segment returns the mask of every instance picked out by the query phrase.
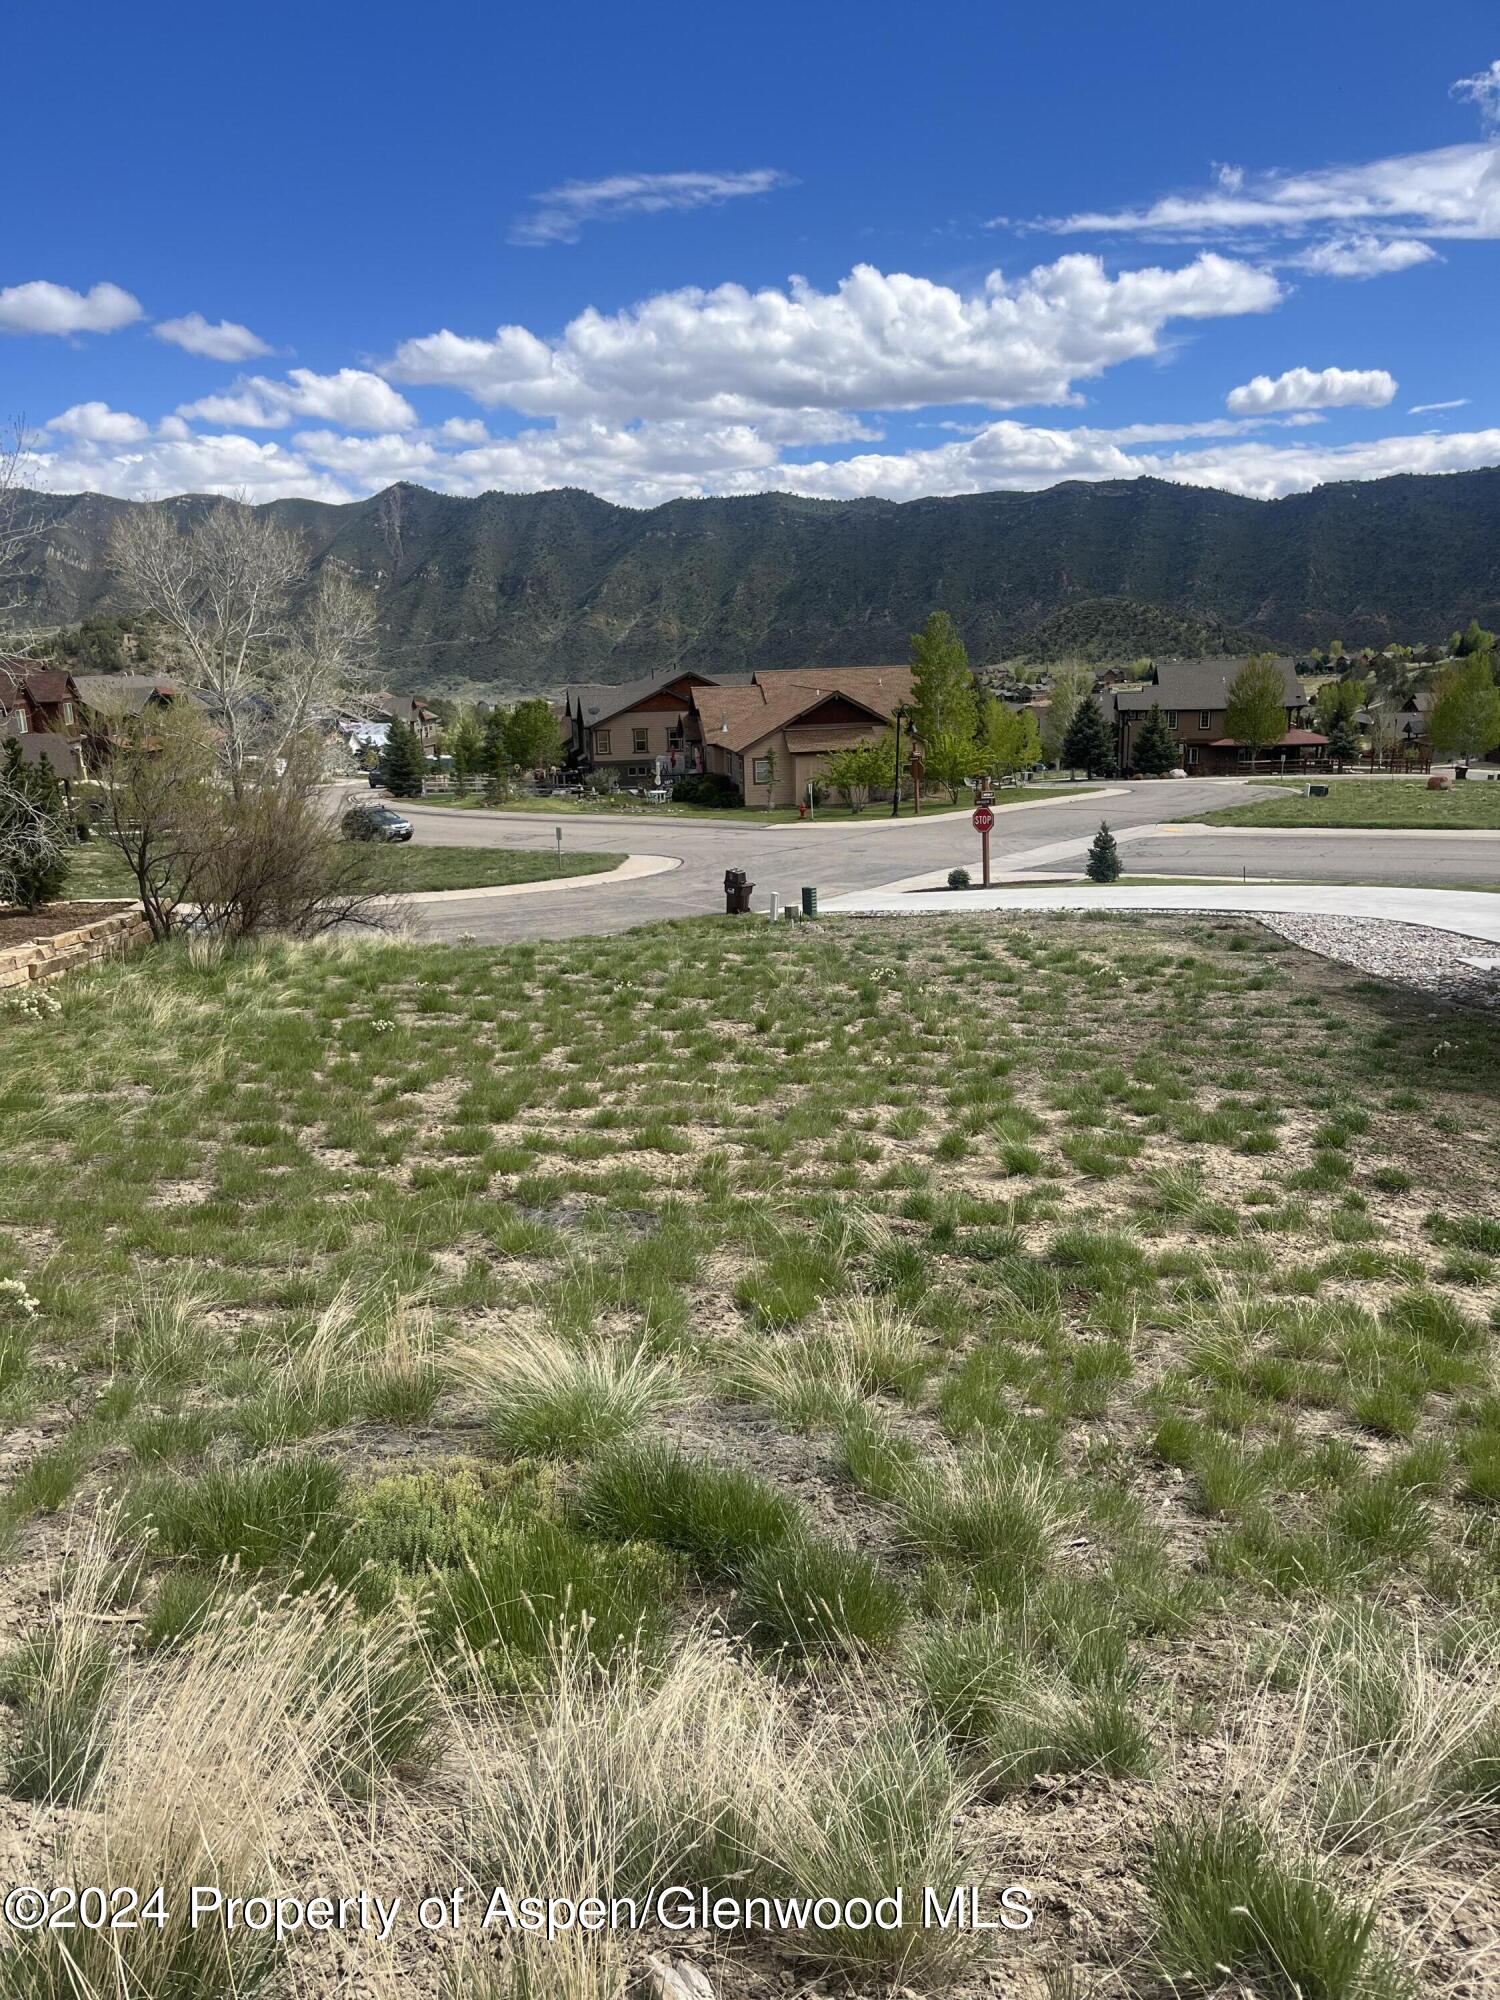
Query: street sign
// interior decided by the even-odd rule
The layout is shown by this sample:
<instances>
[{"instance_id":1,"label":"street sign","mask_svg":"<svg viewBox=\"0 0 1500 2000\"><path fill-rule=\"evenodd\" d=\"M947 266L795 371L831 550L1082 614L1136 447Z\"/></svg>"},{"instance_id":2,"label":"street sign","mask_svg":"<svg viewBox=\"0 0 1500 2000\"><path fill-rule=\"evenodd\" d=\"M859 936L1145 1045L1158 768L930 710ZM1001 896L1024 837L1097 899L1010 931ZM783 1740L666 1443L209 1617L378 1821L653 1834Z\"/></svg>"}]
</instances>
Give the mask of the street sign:
<instances>
[{"instance_id":1,"label":"street sign","mask_svg":"<svg viewBox=\"0 0 1500 2000\"><path fill-rule=\"evenodd\" d=\"M972 814L972 824L975 830L983 834L989 833L994 825L994 812L988 805L979 805Z\"/></svg>"}]
</instances>

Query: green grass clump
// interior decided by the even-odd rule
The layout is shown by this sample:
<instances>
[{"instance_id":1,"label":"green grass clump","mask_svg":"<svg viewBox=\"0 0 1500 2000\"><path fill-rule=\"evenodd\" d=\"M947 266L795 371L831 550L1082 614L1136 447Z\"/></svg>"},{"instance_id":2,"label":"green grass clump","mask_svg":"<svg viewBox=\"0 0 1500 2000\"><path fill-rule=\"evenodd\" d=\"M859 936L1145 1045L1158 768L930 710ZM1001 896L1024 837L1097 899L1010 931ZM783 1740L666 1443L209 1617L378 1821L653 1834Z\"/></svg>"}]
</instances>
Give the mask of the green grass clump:
<instances>
[{"instance_id":1,"label":"green grass clump","mask_svg":"<svg viewBox=\"0 0 1500 2000\"><path fill-rule=\"evenodd\" d=\"M710 1580L734 1580L755 1557L802 1534L802 1519L798 1508L753 1473L685 1455L664 1444L619 1447L598 1458L586 1471L577 1500L578 1519L589 1529L622 1542L651 1541L688 1557L699 1575Z\"/></svg>"},{"instance_id":2,"label":"green grass clump","mask_svg":"<svg viewBox=\"0 0 1500 2000\"><path fill-rule=\"evenodd\" d=\"M907 1603L899 1585L866 1555L827 1541L794 1539L765 1549L744 1567L739 1600L759 1639L802 1653L866 1653L887 1650L899 1636L907 1617Z\"/></svg>"},{"instance_id":3,"label":"green grass clump","mask_svg":"<svg viewBox=\"0 0 1500 2000\"><path fill-rule=\"evenodd\" d=\"M3 1764L4 1788L18 1798L68 1804L79 1798L101 1764L107 1741L103 1715L117 1676L117 1659L102 1636L81 1631L70 1621L25 1642L0 1661L0 1699L16 1712L15 1734Z\"/></svg>"},{"instance_id":4,"label":"green grass clump","mask_svg":"<svg viewBox=\"0 0 1500 2000\"><path fill-rule=\"evenodd\" d=\"M496 1685L523 1688L536 1685L546 1674L566 1632L602 1667L627 1650L655 1657L662 1650L676 1581L671 1567L658 1551L631 1541L622 1547L603 1546L559 1523L540 1517L516 1527L501 1529L472 1552L464 1565L444 1572L435 1583L428 1605L429 1632L437 1647L471 1656Z\"/></svg>"},{"instance_id":5,"label":"green grass clump","mask_svg":"<svg viewBox=\"0 0 1500 2000\"><path fill-rule=\"evenodd\" d=\"M1374 1944L1375 1903L1345 1897L1333 1884L1320 1860L1283 1853L1250 1818L1229 1821L1163 1827L1158 1833L1147 1875L1147 1890L1156 1924L1155 1952L1162 1975L1178 1992L1219 1993L1226 1978L1236 1979L1272 2000L1405 2000L1413 1986Z\"/></svg>"},{"instance_id":6,"label":"green grass clump","mask_svg":"<svg viewBox=\"0 0 1500 2000\"><path fill-rule=\"evenodd\" d=\"M297 1568L306 1581L314 1581L336 1568L347 1522L341 1469L328 1461L302 1455L281 1460L212 1468L194 1479L166 1474L139 1481L125 1497L124 1523L151 1538L156 1552L210 1568L229 1561L248 1572Z\"/></svg>"},{"instance_id":7,"label":"green grass clump","mask_svg":"<svg viewBox=\"0 0 1500 2000\"><path fill-rule=\"evenodd\" d=\"M488 1420L489 1434L501 1450L515 1457L581 1458L631 1433L649 1413L678 1399L678 1382L671 1362L652 1358L644 1347L629 1349L594 1340L576 1345L541 1335L511 1341L488 1363L495 1380Z\"/></svg>"}]
</instances>

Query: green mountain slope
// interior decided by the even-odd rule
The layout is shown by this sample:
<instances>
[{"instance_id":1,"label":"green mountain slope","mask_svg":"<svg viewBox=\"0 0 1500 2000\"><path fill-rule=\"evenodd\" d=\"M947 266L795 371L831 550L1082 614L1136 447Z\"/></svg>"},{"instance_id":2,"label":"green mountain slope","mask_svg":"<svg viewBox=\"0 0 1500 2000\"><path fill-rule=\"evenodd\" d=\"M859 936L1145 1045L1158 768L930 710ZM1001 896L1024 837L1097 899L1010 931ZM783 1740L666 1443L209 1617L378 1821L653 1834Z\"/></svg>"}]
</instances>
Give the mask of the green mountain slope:
<instances>
[{"instance_id":1,"label":"green mountain slope","mask_svg":"<svg viewBox=\"0 0 1500 2000\"><path fill-rule=\"evenodd\" d=\"M1337 636L1350 646L1427 640L1469 620L1500 624L1500 468L1459 474L1339 484L1269 503L1148 479L897 503L817 501L782 495L675 502L650 510L622 509L579 490L456 498L405 484L349 505L278 501L269 510L303 534L316 561L338 560L379 591L382 673L394 686L439 692L553 690L572 678L620 681L671 664L730 670L797 664L851 665L904 659L909 633L938 605L952 611L975 659L1127 656L1261 641L1294 651ZM126 608L104 558L110 524L126 503L86 495L37 497L47 530L25 587L30 620L53 625ZM189 518L207 503L190 498L157 503Z\"/></svg>"}]
</instances>

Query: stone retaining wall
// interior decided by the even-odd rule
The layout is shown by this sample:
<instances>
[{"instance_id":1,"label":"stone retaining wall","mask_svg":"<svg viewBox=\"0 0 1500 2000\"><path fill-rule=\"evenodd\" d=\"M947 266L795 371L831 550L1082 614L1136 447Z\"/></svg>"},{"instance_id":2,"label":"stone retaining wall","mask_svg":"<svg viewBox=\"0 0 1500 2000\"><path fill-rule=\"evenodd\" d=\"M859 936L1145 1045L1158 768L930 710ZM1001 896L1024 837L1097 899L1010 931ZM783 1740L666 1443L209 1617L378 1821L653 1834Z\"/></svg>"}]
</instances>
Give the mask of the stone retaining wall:
<instances>
[{"instance_id":1,"label":"stone retaining wall","mask_svg":"<svg viewBox=\"0 0 1500 2000\"><path fill-rule=\"evenodd\" d=\"M79 927L44 937L0 952L0 992L56 978L71 970L109 958L149 938L149 930L139 908L112 912Z\"/></svg>"}]
</instances>

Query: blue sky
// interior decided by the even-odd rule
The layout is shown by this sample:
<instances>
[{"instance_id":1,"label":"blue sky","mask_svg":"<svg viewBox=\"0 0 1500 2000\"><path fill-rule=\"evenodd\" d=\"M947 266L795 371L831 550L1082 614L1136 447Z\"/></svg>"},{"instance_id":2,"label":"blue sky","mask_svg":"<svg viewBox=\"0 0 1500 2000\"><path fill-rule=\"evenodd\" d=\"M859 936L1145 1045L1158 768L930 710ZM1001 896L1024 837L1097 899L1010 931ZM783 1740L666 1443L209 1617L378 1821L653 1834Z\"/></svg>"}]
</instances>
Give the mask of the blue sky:
<instances>
[{"instance_id":1,"label":"blue sky","mask_svg":"<svg viewBox=\"0 0 1500 2000\"><path fill-rule=\"evenodd\" d=\"M55 490L353 498L403 478L457 493L578 485L632 506L706 493L910 497L1153 473L1265 498L1331 480L1499 463L1500 24L1491 5L1329 7L1071 6L803 4L408 8L18 3L7 20L8 70L38 114L0 255L0 408L26 419L32 481Z\"/></svg>"}]
</instances>

